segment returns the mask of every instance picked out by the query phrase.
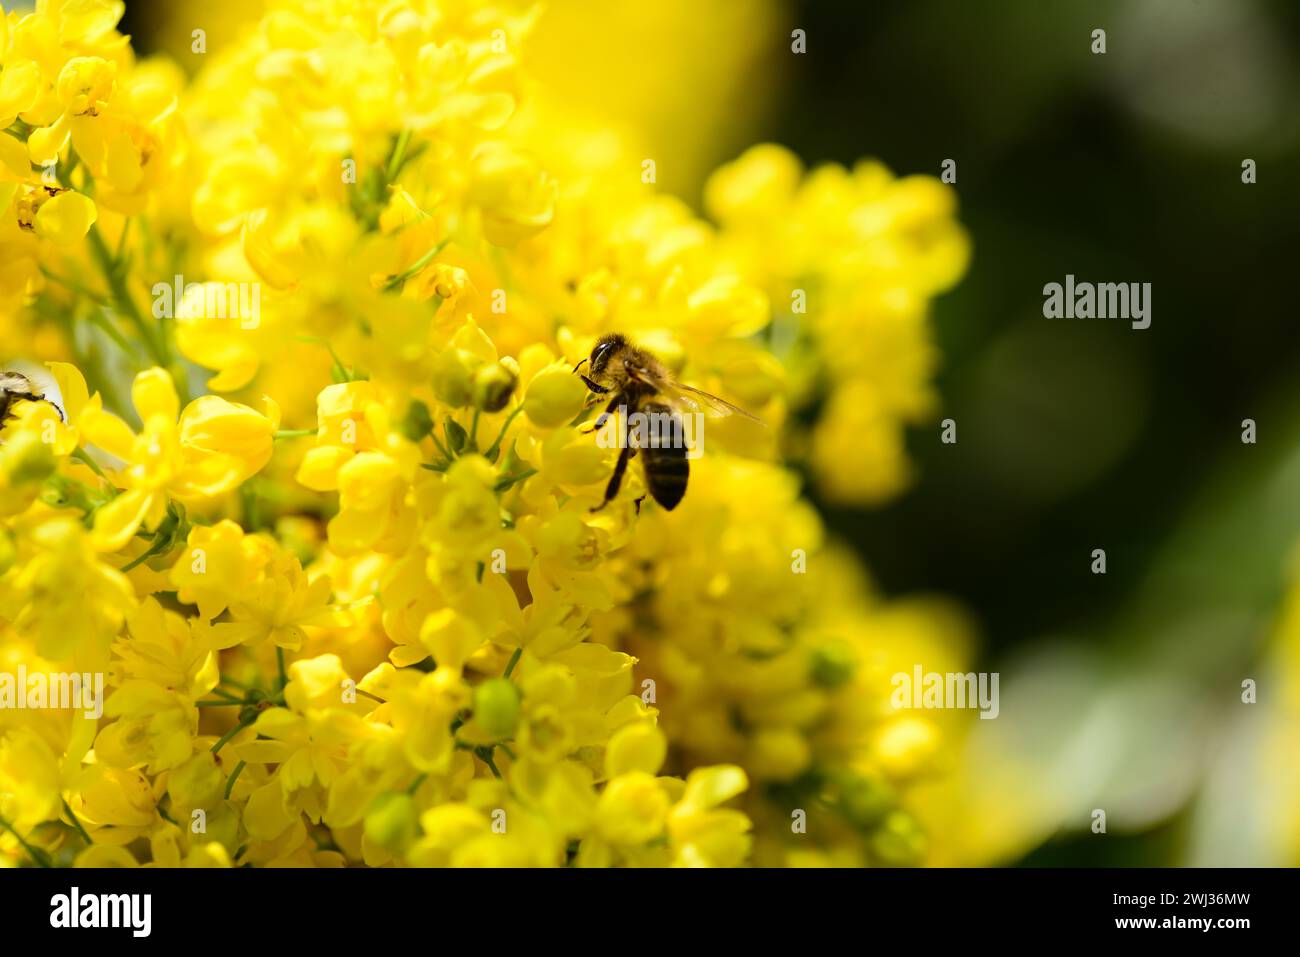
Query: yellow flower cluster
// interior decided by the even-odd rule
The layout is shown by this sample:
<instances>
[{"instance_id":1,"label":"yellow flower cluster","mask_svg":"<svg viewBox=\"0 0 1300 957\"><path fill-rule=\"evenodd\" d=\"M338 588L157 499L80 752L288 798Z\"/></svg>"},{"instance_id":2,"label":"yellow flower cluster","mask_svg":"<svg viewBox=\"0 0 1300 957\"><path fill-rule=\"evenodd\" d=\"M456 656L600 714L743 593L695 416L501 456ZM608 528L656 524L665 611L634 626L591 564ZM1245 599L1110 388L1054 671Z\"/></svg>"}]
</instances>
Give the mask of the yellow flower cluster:
<instances>
[{"instance_id":1,"label":"yellow flower cluster","mask_svg":"<svg viewBox=\"0 0 1300 957\"><path fill-rule=\"evenodd\" d=\"M0 330L7 350L47 361L43 400L13 399L0 438L0 672L106 675L103 707L0 708L0 860L87 865L701 866L914 863L928 859L924 825L909 809L907 786L941 763L944 736L935 721L890 711L888 676L959 637L952 616L876 598L855 559L828 538L790 463L802 460L829 495L857 503L883 500L905 481L902 427L931 412L928 301L960 276L968 253L949 189L928 178L896 179L877 164L804 172L785 149L760 146L713 175L705 194L713 225L655 187L655 167L608 130L585 126L520 68L538 9L527 3L432 0L276 0L236 43L213 50L188 86L167 63L136 64L111 0L46 0L0 21ZM761 415L712 420L680 508L656 507L634 462L618 498L597 512L617 454L581 426L596 409L574 367L611 330L652 351L680 378Z\"/></svg>"}]
</instances>

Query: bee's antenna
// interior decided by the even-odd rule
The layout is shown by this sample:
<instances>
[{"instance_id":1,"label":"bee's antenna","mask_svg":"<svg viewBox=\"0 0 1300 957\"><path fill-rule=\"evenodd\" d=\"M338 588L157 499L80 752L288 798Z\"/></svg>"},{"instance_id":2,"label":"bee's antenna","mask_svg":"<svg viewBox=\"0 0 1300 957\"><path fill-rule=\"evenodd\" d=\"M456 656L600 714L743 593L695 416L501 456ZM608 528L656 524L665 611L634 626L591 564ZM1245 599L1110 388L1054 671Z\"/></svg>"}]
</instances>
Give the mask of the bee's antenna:
<instances>
[{"instance_id":1,"label":"bee's antenna","mask_svg":"<svg viewBox=\"0 0 1300 957\"><path fill-rule=\"evenodd\" d=\"M572 370L573 374L577 374L583 364L588 361L587 358L583 358Z\"/></svg>"}]
</instances>

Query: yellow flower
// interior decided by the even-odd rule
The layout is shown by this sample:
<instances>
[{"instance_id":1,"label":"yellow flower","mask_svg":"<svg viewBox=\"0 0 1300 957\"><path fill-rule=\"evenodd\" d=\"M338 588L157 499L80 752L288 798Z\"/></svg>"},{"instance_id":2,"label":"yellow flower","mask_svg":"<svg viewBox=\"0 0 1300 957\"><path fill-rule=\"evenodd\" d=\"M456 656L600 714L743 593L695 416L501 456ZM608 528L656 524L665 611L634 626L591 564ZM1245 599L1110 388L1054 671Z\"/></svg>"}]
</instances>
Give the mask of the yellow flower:
<instances>
[{"instance_id":1,"label":"yellow flower","mask_svg":"<svg viewBox=\"0 0 1300 957\"><path fill-rule=\"evenodd\" d=\"M245 534L238 524L228 519L210 526L196 525L189 532L186 549L182 549L170 574L171 581L177 588L178 598L183 602L197 605L203 618L211 621L234 600L245 597L270 558L271 550L269 545Z\"/></svg>"},{"instance_id":2,"label":"yellow flower","mask_svg":"<svg viewBox=\"0 0 1300 957\"><path fill-rule=\"evenodd\" d=\"M28 190L18 201L19 224L33 229L38 237L60 246L72 245L82 240L96 220L97 212L94 203L86 197L76 192L64 190L51 195L45 188L35 188Z\"/></svg>"},{"instance_id":3,"label":"yellow flower","mask_svg":"<svg viewBox=\"0 0 1300 957\"><path fill-rule=\"evenodd\" d=\"M270 557L258 578L241 597L232 600L229 608L230 620L214 623L205 630L208 647L214 649L230 648L240 644L254 644L269 640L279 648L298 650L306 639L305 627L335 625L345 620L342 612L331 603L330 579L325 575L309 581L296 557L281 552Z\"/></svg>"},{"instance_id":4,"label":"yellow flower","mask_svg":"<svg viewBox=\"0 0 1300 957\"><path fill-rule=\"evenodd\" d=\"M47 517L20 539L20 560L0 580L0 613L17 627L33 636L40 654L55 661L63 659L78 651L92 660L102 660L111 641L136 602L129 582L120 572L99 562L91 538L78 520L64 516Z\"/></svg>"},{"instance_id":5,"label":"yellow flower","mask_svg":"<svg viewBox=\"0 0 1300 957\"><path fill-rule=\"evenodd\" d=\"M669 799L653 776L644 772L632 771L614 778L606 786L597 805L597 827L601 837L612 844L646 844L663 833L670 806Z\"/></svg>"},{"instance_id":6,"label":"yellow flower","mask_svg":"<svg viewBox=\"0 0 1300 957\"><path fill-rule=\"evenodd\" d=\"M162 521L170 497L186 504L198 503L232 489L263 467L270 458L273 435L278 425L278 409L271 402L267 416L215 396L203 396L188 405L177 418L179 405L170 374L158 367L138 374L132 388L133 403L144 427L139 434L132 433L122 420L100 409L86 409L79 424L85 439L127 463L123 475L127 489L95 514L94 541L102 551L120 550L141 526L152 530Z\"/></svg>"},{"instance_id":7,"label":"yellow flower","mask_svg":"<svg viewBox=\"0 0 1300 957\"><path fill-rule=\"evenodd\" d=\"M929 302L962 275L969 253L951 188L926 177L896 177L877 162L806 170L790 150L763 144L719 170L704 188L709 220L651 182L636 117L682 113L681 90L567 89L557 73L556 30L573 14L483 0L437 5L340 0L326 18L307 0L273 0L203 58L192 80L164 59L138 60L116 27L124 7L114 0L51 1L0 19L0 329L40 358L86 357L90 385L71 362L50 361L60 404L17 400L0 432L0 660L105 671L110 692L102 719L60 711L0 715L0 815L80 866L703 866L916 863L935 841L909 786L942 766L951 723L888 712L890 668L961 658L960 630L930 606L883 602L801 492L803 474L837 501L871 504L895 495L909 479L905 431L936 411ZM618 330L660 358L673 375L763 416L709 419L707 455L691 461L689 492L671 514L646 498L642 456L631 459L619 497L596 512L619 453L573 423L601 404L573 369L601 335ZM202 295L245 282L259 291L256 325L165 300L182 272ZM786 819L793 798L825 809L817 829L794 839ZM658 171L675 184L704 146L676 143ZM698 68L717 78L746 61L739 48ZM95 843L61 825L64 798ZM0 827L6 862L32 854ZM686 8L671 0L659 14L669 27ZM601 103L627 104L629 118L602 113ZM202 809L206 832L186 825Z\"/></svg>"},{"instance_id":8,"label":"yellow flower","mask_svg":"<svg viewBox=\"0 0 1300 957\"><path fill-rule=\"evenodd\" d=\"M56 81L56 92L63 107L74 115L96 115L103 110L113 91L116 75L116 64L99 57L74 57L65 63Z\"/></svg>"},{"instance_id":9,"label":"yellow flower","mask_svg":"<svg viewBox=\"0 0 1300 957\"><path fill-rule=\"evenodd\" d=\"M45 482L55 471L57 464L52 447L32 425L36 424L31 417L25 417L18 428L5 429L6 439L0 449L0 514L14 514L24 511L35 499Z\"/></svg>"},{"instance_id":10,"label":"yellow flower","mask_svg":"<svg viewBox=\"0 0 1300 957\"><path fill-rule=\"evenodd\" d=\"M37 824L56 816L60 801L61 779L58 756L48 743L33 731L25 728L8 732L0 741L0 815L13 827L23 832Z\"/></svg>"},{"instance_id":11,"label":"yellow flower","mask_svg":"<svg viewBox=\"0 0 1300 957\"><path fill-rule=\"evenodd\" d=\"M695 770L687 778L684 792L669 814L668 826L675 855L675 863L684 866L738 866L748 855L750 822L741 812L717 807L746 790L748 782L743 770L733 765Z\"/></svg>"},{"instance_id":12,"label":"yellow flower","mask_svg":"<svg viewBox=\"0 0 1300 957\"><path fill-rule=\"evenodd\" d=\"M491 243L507 246L535 233L550 224L558 194L558 184L553 180L530 159L504 143L490 142L482 145L472 158L469 200L482 210L484 235Z\"/></svg>"}]
</instances>

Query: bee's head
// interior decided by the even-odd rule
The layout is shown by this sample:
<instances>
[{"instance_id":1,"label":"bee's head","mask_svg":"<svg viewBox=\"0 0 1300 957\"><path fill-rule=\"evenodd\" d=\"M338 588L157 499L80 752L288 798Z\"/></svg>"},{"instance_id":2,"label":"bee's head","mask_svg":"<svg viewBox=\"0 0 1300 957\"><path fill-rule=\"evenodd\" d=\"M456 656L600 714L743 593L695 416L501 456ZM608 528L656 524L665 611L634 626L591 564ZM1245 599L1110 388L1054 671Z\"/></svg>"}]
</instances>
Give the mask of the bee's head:
<instances>
[{"instance_id":1,"label":"bee's head","mask_svg":"<svg viewBox=\"0 0 1300 957\"><path fill-rule=\"evenodd\" d=\"M594 346L588 360L583 360L588 366L588 377L601 384L608 376L610 363L614 357L627 348L627 340L620 334L612 333L601 337ZM581 361L575 371L579 370L583 364Z\"/></svg>"}]
</instances>

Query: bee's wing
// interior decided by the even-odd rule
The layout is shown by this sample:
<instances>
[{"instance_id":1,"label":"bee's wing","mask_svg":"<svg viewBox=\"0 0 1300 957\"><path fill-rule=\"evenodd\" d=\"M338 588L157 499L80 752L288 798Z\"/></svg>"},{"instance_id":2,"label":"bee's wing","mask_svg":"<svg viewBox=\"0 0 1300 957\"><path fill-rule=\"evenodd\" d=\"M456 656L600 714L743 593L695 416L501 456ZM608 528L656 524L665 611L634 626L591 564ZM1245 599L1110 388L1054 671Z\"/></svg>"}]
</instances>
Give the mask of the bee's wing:
<instances>
[{"instance_id":1,"label":"bee's wing","mask_svg":"<svg viewBox=\"0 0 1300 957\"><path fill-rule=\"evenodd\" d=\"M685 384L673 383L672 388L689 394L681 396L684 400L695 404L720 417L735 414L758 423L766 425L761 419L745 410L710 393Z\"/></svg>"},{"instance_id":2,"label":"bee's wing","mask_svg":"<svg viewBox=\"0 0 1300 957\"><path fill-rule=\"evenodd\" d=\"M735 414L762 424L762 420L739 407L703 390L655 374L646 368L628 363L625 367L631 377L649 385L675 404L693 410L703 410L719 418Z\"/></svg>"}]
</instances>

